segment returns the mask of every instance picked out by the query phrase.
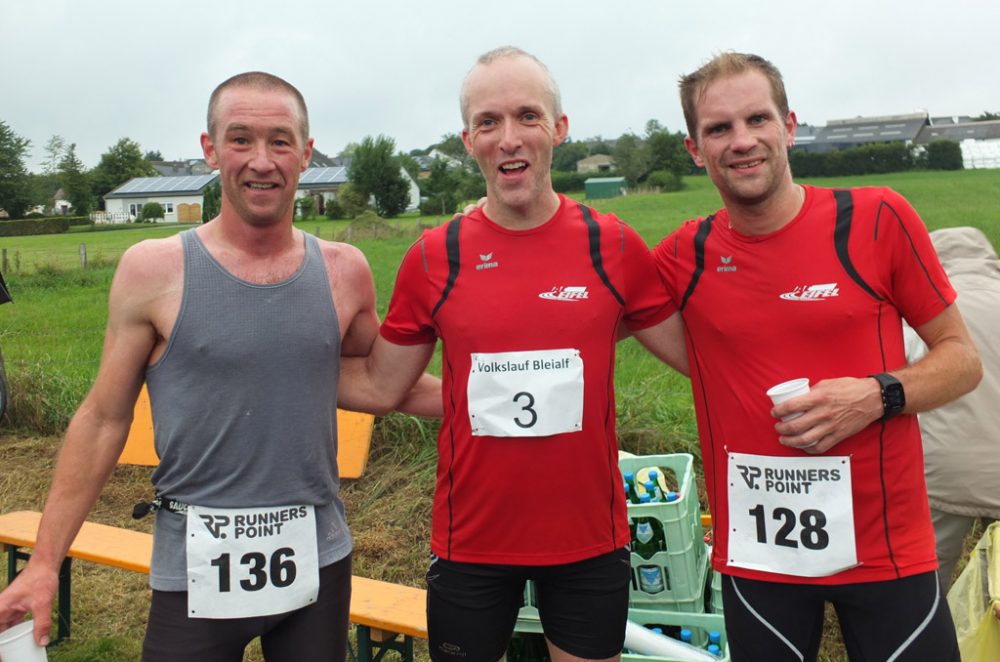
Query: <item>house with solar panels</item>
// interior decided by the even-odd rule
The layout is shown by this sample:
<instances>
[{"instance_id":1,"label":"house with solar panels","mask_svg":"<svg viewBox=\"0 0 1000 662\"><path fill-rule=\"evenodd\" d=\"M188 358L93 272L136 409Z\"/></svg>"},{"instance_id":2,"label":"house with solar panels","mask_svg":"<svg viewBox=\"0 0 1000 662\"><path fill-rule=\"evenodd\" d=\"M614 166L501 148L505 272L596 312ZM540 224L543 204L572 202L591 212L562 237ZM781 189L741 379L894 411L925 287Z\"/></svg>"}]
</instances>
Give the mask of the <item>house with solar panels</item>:
<instances>
[{"instance_id":1,"label":"house with solar panels","mask_svg":"<svg viewBox=\"0 0 1000 662\"><path fill-rule=\"evenodd\" d=\"M300 177L296 198L313 197L317 213L321 215L325 213L326 202L336 199L339 187L348 182L348 167L344 166L334 167L310 167L303 172ZM406 211L413 211L419 207L420 199L420 190L417 184L405 169L401 168L400 172L409 186L409 203Z\"/></svg>"},{"instance_id":2,"label":"house with solar panels","mask_svg":"<svg viewBox=\"0 0 1000 662\"><path fill-rule=\"evenodd\" d=\"M105 195L104 222L129 222L137 219L145 203L157 202L164 208L164 222L193 223L201 221L204 192L206 188L218 179L218 172L213 174L166 177L146 177L134 178Z\"/></svg>"}]
</instances>

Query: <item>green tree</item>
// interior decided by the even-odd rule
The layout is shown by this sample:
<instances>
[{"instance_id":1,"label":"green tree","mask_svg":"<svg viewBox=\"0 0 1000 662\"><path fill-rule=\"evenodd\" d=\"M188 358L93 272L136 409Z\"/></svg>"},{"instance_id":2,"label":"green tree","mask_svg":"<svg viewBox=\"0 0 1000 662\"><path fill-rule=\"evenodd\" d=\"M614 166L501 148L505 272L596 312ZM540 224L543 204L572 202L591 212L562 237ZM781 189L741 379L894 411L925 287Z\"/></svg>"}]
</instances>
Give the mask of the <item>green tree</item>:
<instances>
[{"instance_id":1,"label":"green tree","mask_svg":"<svg viewBox=\"0 0 1000 662\"><path fill-rule=\"evenodd\" d=\"M369 136L365 137L354 153L348 172L349 179L362 195L373 197L376 211L382 218L391 218L397 216L405 210L409 202L409 183L402 173L400 161L395 154L395 143L393 139L382 135L373 138Z\"/></svg>"},{"instance_id":2,"label":"green tree","mask_svg":"<svg viewBox=\"0 0 1000 662\"><path fill-rule=\"evenodd\" d=\"M420 167L414 156L400 152L397 156L403 169L409 174L411 178L415 181L419 178Z\"/></svg>"},{"instance_id":3,"label":"green tree","mask_svg":"<svg viewBox=\"0 0 1000 662\"><path fill-rule=\"evenodd\" d=\"M644 147L648 156L648 165L649 171L666 171L673 174L678 178L691 172L693 163L684 146L684 134L670 132L655 120L650 120L647 124L647 133Z\"/></svg>"},{"instance_id":4,"label":"green tree","mask_svg":"<svg viewBox=\"0 0 1000 662\"><path fill-rule=\"evenodd\" d=\"M58 135L53 135L46 144L44 148L45 153L45 157L42 163L42 169L44 174L51 175L59 171L59 165L66 152L66 146L64 138Z\"/></svg>"},{"instance_id":5,"label":"green tree","mask_svg":"<svg viewBox=\"0 0 1000 662\"><path fill-rule=\"evenodd\" d=\"M144 159L151 162L156 162L164 160L162 154L159 150L147 150L143 156Z\"/></svg>"},{"instance_id":6,"label":"green tree","mask_svg":"<svg viewBox=\"0 0 1000 662\"><path fill-rule=\"evenodd\" d=\"M163 219L165 212L163 206L157 202L148 202L143 205L140 213L139 220L143 222L153 222L160 219Z\"/></svg>"},{"instance_id":7,"label":"green tree","mask_svg":"<svg viewBox=\"0 0 1000 662\"><path fill-rule=\"evenodd\" d=\"M1000 120L1000 113L987 111L985 111L980 115L973 118L973 122L989 121Z\"/></svg>"},{"instance_id":8,"label":"green tree","mask_svg":"<svg viewBox=\"0 0 1000 662\"><path fill-rule=\"evenodd\" d=\"M448 163L442 159L433 159L428 177L424 180L421 192L427 198L421 205L421 212L428 215L441 215L454 212L460 196L460 191L462 184L461 174L453 168L449 168Z\"/></svg>"},{"instance_id":9,"label":"green tree","mask_svg":"<svg viewBox=\"0 0 1000 662\"><path fill-rule=\"evenodd\" d=\"M22 216L28 205L30 196L28 174L24 161L30 146L30 140L24 138L15 133L4 121L0 120L0 207L6 211L11 218L18 218Z\"/></svg>"},{"instance_id":10,"label":"green tree","mask_svg":"<svg viewBox=\"0 0 1000 662\"><path fill-rule=\"evenodd\" d=\"M80 215L88 214L93 210L92 199L92 193L89 175L75 152L76 144L72 143L69 147L59 165L59 174L62 182L62 186L68 200L73 207L73 213Z\"/></svg>"},{"instance_id":11,"label":"green tree","mask_svg":"<svg viewBox=\"0 0 1000 662\"><path fill-rule=\"evenodd\" d=\"M959 170L963 169L964 165L960 143L947 140L931 141L927 146L926 157L926 163L928 168L932 170Z\"/></svg>"},{"instance_id":12,"label":"green tree","mask_svg":"<svg viewBox=\"0 0 1000 662\"><path fill-rule=\"evenodd\" d=\"M298 219L310 219L314 214L316 205L314 198L310 195L295 199L295 206L298 213Z\"/></svg>"},{"instance_id":13,"label":"green tree","mask_svg":"<svg viewBox=\"0 0 1000 662\"><path fill-rule=\"evenodd\" d=\"M365 195L355 186L349 182L340 186L337 191L337 201L345 217L350 218L355 218L368 209L368 204L369 196Z\"/></svg>"},{"instance_id":14,"label":"green tree","mask_svg":"<svg viewBox=\"0 0 1000 662\"><path fill-rule=\"evenodd\" d=\"M625 177L627 185L635 186L638 182L649 170L649 157L647 151L638 136L632 133L626 133L619 138L615 147L614 154L617 170L620 175Z\"/></svg>"},{"instance_id":15,"label":"green tree","mask_svg":"<svg viewBox=\"0 0 1000 662\"><path fill-rule=\"evenodd\" d=\"M554 148L552 159L552 169L557 171L568 172L575 172L577 161L589 157L589 151L586 145L581 142L574 142L568 137L564 142Z\"/></svg>"},{"instance_id":16,"label":"green tree","mask_svg":"<svg viewBox=\"0 0 1000 662\"><path fill-rule=\"evenodd\" d=\"M91 173L92 179L93 195L97 198L99 206L103 209L103 196L115 188L136 177L145 177L156 176L157 172L149 162L144 158L143 153L138 143L128 138L122 138L102 155L98 164Z\"/></svg>"},{"instance_id":17,"label":"green tree","mask_svg":"<svg viewBox=\"0 0 1000 662\"><path fill-rule=\"evenodd\" d=\"M205 188L203 193L202 212L202 222L207 223L219 215L221 208L221 189L218 180L217 180Z\"/></svg>"}]
</instances>

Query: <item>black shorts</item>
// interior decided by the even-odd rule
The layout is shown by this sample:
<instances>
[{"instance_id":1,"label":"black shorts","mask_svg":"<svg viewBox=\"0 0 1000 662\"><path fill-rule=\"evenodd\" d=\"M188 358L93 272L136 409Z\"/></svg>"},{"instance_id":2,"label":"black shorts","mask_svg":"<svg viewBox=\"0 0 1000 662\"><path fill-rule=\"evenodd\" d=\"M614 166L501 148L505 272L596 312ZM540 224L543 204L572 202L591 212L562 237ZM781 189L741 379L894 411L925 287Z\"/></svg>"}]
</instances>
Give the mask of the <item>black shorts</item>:
<instances>
[{"instance_id":1,"label":"black shorts","mask_svg":"<svg viewBox=\"0 0 1000 662\"><path fill-rule=\"evenodd\" d=\"M935 571L894 580L840 585L808 585L758 581L723 575L722 590L728 643L732 662L755 662L766 660L774 662L816 660L822 635L825 602L830 602L836 610L847 652L851 660L887 660L921 662L959 662L960 658L955 629Z\"/></svg>"},{"instance_id":2,"label":"black shorts","mask_svg":"<svg viewBox=\"0 0 1000 662\"><path fill-rule=\"evenodd\" d=\"M268 662L343 662L346 656L352 572L350 556L320 569L320 587L317 601L309 606L287 613L270 616L233 619L209 619L189 618L187 612L187 592L154 591L142 656L143 662L242 662L246 646L256 637L260 637L264 655Z\"/></svg>"},{"instance_id":3,"label":"black shorts","mask_svg":"<svg viewBox=\"0 0 1000 662\"><path fill-rule=\"evenodd\" d=\"M628 549L623 549L578 562L552 566L529 566L459 563L433 557L427 573L429 652L433 660L459 662L497 662L506 652L522 602L526 579L534 582L539 613L546 638L559 649L579 657L596 659L612 657L622 652L627 614L630 573Z\"/></svg>"}]
</instances>

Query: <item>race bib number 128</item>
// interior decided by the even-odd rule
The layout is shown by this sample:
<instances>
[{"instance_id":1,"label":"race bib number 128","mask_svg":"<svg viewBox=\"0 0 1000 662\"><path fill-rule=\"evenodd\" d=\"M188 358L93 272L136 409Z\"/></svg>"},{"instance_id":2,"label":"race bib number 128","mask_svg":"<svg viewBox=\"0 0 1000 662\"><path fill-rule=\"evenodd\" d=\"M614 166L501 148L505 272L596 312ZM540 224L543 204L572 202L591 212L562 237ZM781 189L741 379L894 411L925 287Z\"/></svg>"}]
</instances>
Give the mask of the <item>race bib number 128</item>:
<instances>
[{"instance_id":1,"label":"race bib number 128","mask_svg":"<svg viewBox=\"0 0 1000 662\"><path fill-rule=\"evenodd\" d=\"M730 526L728 548L728 563L733 566L770 572L808 577L827 576L857 565L850 460L848 456L784 457L729 453L728 486Z\"/></svg>"}]
</instances>

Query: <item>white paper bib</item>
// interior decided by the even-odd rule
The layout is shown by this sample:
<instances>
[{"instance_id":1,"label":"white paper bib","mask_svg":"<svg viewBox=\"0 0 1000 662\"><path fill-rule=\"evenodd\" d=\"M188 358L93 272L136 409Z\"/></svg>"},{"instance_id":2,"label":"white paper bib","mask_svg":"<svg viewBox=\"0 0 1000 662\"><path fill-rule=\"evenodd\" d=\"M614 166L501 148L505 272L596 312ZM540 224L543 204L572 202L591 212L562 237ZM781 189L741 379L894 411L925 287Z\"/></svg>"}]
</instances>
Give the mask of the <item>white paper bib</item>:
<instances>
[{"instance_id":1,"label":"white paper bib","mask_svg":"<svg viewBox=\"0 0 1000 662\"><path fill-rule=\"evenodd\" d=\"M584 378L582 358L578 349L550 349L544 350L492 353L473 353L467 389L468 405L471 429L474 436L527 437L546 436L582 430Z\"/></svg>"},{"instance_id":2,"label":"white paper bib","mask_svg":"<svg viewBox=\"0 0 1000 662\"><path fill-rule=\"evenodd\" d=\"M857 565L853 504L851 488L851 464L849 456L783 457L730 453L728 457L729 536L728 563L733 566L769 572L806 577L828 576Z\"/></svg>"},{"instance_id":3,"label":"white paper bib","mask_svg":"<svg viewBox=\"0 0 1000 662\"><path fill-rule=\"evenodd\" d=\"M315 603L319 587L318 550L314 506L289 506L236 509L224 509L190 506L187 512L188 609L190 618L240 618L284 613Z\"/></svg>"}]
</instances>

